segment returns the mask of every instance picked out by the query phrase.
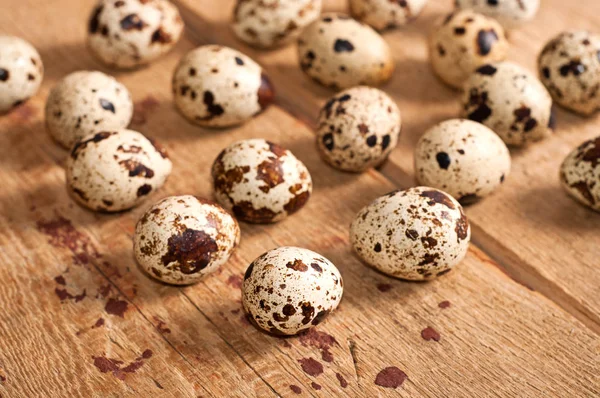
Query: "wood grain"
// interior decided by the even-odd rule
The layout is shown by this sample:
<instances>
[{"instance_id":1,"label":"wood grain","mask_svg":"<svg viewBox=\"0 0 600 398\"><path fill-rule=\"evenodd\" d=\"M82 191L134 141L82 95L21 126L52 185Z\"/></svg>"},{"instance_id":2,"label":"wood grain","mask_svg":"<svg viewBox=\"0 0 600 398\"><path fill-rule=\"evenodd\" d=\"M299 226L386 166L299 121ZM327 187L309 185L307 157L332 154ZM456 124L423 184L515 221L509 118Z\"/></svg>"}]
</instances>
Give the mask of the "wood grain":
<instances>
[{"instance_id":1,"label":"wood grain","mask_svg":"<svg viewBox=\"0 0 600 398\"><path fill-rule=\"evenodd\" d=\"M30 103L0 120L0 281L0 395L10 397L96 396L101 397L142 396L243 397L299 396L557 396L590 397L600 394L600 340L596 334L541 295L516 283L474 245L465 261L455 272L430 283L407 283L388 278L361 264L349 249L347 228L355 213L375 197L393 189L394 184L374 170L358 176L336 172L321 162L314 148L314 136L305 123L276 106L240 128L217 131L200 129L187 123L173 108L170 93L170 75L179 58L200 41L210 41L214 34L207 24L204 39L195 25L172 53L144 70L114 74L130 89L137 104L133 127L165 144L174 163L174 172L164 188L138 209L114 215L94 214L72 203L64 187L64 152L51 141L43 126L43 107L49 88L68 72L81 69L99 69L109 73L89 55L84 46L85 23L80 16L89 14L93 1L60 0L46 5L33 0L9 0L0 22L6 31L28 39L40 50L48 72L41 91ZM218 151L234 140L260 136L288 146L310 168L316 192L305 209L282 223L270 226L242 225L242 244L230 262L217 273L194 286L180 288L163 285L148 278L135 264L130 240L137 219L152 202L173 193L211 197L209 168ZM280 245L297 245L320 252L337 264L345 279L345 295L339 310L313 334L284 339L267 336L247 324L241 313L239 282L247 264L264 251ZM380 371L394 365L409 377L395 390L374 384ZM288 96L299 83L278 75L281 102L286 109L294 104ZM310 357L323 365L323 373L312 377L304 371L299 361ZM420 334L428 326L441 333L440 341L425 341ZM214 2L201 2L207 12ZM451 304L446 309L438 306L445 300ZM220 17L220 9L213 9L215 19ZM310 103L318 104L322 97L316 96ZM61 9L61 18L50 18Z\"/></svg>"},{"instance_id":2,"label":"wood grain","mask_svg":"<svg viewBox=\"0 0 600 398\"><path fill-rule=\"evenodd\" d=\"M541 292L596 331L600 331L600 277L599 258L600 252L600 235L593 232L600 218L597 214L582 207L566 196L559 184L557 168L570 150L585 140L597 136L600 122L597 117L585 119L560 109L557 112L558 128L555 136L522 150L512 149L513 171L503 189L491 197L466 209L474 228L473 240L501 264L515 279ZM413 177L413 148L421 134L435 123L459 115L458 93L439 82L432 73L428 60L426 36L438 20L453 8L450 0L430 1L423 13L413 24L401 29L385 32L384 37L393 50L397 65L394 78L382 88L397 101L403 116L403 128L399 145L380 172L400 187L408 187L415 184ZM294 46L265 52L246 46L235 38L228 25L233 1L227 1L213 6L188 0L178 0L184 10L189 29L198 43L213 42L234 46L254 57L265 66L279 91L279 104L313 127L320 107L333 92L320 86L306 78L297 66L297 56ZM573 7L559 0L545 0L536 19L524 28L508 32L511 46L509 58L535 72L537 55L546 41L564 29L595 29L600 9L600 2L582 1L581 6ZM345 2L340 0L325 1L326 10L346 12Z\"/></svg>"}]
</instances>

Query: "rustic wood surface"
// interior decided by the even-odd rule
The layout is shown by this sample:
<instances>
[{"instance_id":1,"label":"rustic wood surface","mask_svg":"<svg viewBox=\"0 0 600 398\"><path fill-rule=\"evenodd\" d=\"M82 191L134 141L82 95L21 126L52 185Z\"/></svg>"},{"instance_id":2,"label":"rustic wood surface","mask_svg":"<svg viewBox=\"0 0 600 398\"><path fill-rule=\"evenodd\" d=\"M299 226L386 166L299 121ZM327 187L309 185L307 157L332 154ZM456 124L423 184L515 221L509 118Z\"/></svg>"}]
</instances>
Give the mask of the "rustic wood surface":
<instances>
[{"instance_id":1,"label":"rustic wood surface","mask_svg":"<svg viewBox=\"0 0 600 398\"><path fill-rule=\"evenodd\" d=\"M127 73L108 70L94 60L84 46L86 19L94 1L3 0L0 19L3 32L24 37L39 49L47 69L44 84L36 97L0 122L0 397L114 397L139 396L210 397L340 396L523 397L594 397L600 395L600 239L600 216L572 202L558 187L557 168L565 154L582 140L598 134L598 118L584 119L559 110L557 135L513 154L513 172L501 192L467 209L474 231L472 249L456 271L430 283L409 283L390 279L362 265L350 251L347 228L355 213L372 199L395 188L412 186L412 149L419 135L431 124L458 114L457 95L435 80L428 66L424 35L439 16L451 9L451 0L431 1L422 16L408 28L384 34L399 63L393 80L383 88L397 100L404 117L401 143L383 169L359 175L342 174L326 166L317 155L311 130L320 105L333 93L307 80L298 69L294 46L262 53L237 42L227 26L233 1L178 0L187 25L186 34L174 51L148 68ZM154 200L177 193L211 197L210 166L217 153L231 141L260 136L289 147L309 167L315 183L315 194L303 211L274 226L242 225L242 244L230 262L217 273L194 286L180 288L163 285L147 278L134 262L131 239L136 220ZM175 165L166 186L137 209L114 215L94 214L72 203L64 189L64 151L54 144L44 129L43 108L49 89L64 75L80 69L97 69L114 75L130 89L137 105L132 127L164 143ZM298 337L284 339L267 336L248 325L242 315L239 285L246 265L262 252L280 245L298 245L321 253L337 264L345 279L345 297L337 312L314 332ZM203 43L219 43L238 48L263 64L278 89L277 105L242 127L221 131L206 130L188 124L173 108L170 92L171 73L181 55ZM535 23L511 34L511 58L533 69L537 52L548 37L567 27L593 28L600 17L600 3L590 0L578 8L558 0L545 0ZM387 367L398 367L408 378L396 389L376 385L376 377ZM420 332L428 326L440 332L440 341L424 341ZM301 359L316 359L323 367L322 374L302 367ZM342 0L325 1L327 9L343 10Z\"/></svg>"}]
</instances>

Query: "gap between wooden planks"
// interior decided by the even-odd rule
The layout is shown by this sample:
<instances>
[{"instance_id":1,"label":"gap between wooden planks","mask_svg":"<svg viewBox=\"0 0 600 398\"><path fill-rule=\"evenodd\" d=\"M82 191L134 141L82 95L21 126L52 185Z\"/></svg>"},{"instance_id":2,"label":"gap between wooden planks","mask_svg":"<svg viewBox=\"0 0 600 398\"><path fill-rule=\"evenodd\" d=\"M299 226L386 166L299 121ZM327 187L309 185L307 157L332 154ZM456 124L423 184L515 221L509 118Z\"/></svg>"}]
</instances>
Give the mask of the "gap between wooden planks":
<instances>
[{"instance_id":1,"label":"gap between wooden planks","mask_svg":"<svg viewBox=\"0 0 600 398\"><path fill-rule=\"evenodd\" d=\"M559 109L557 134L552 138L520 150L513 149L513 173L499 192L479 203L468 207L467 213L474 228L473 241L501 264L514 279L544 294L596 332L600 332L600 263L600 236L597 232L600 215L577 204L568 197L559 185L558 170L560 163L569 151L583 141L598 135L599 118L584 119ZM429 1L423 13L408 27L383 33L397 59L397 69L391 82L382 88L398 102L403 115L403 129L399 145L380 172L403 189L413 185L412 150L419 136L435 123L459 115L458 94L444 86L433 75L428 64L426 36L438 18L453 9L451 0ZM278 91L278 103L296 117L313 127L320 107L333 92L319 86L305 77L299 69L294 46L268 52L255 50L236 39L228 26L234 1L203 4L189 0L177 0L184 13L188 29L200 43L220 43L238 48L255 58L266 67ZM536 56L546 41L561 30L572 28L593 30L600 20L600 3L588 1L579 8L557 0L545 0L542 4L539 14L533 22L522 29L508 32L512 47L509 58L535 71ZM325 10L346 11L344 0L325 1Z\"/></svg>"},{"instance_id":2,"label":"gap between wooden planks","mask_svg":"<svg viewBox=\"0 0 600 398\"><path fill-rule=\"evenodd\" d=\"M46 30L24 32L18 15L2 21L4 27L29 39L41 50L49 72L41 94L27 107L0 122L2 193L2 257L1 280L13 282L0 286L2 336L0 356L3 380L0 393L10 396L124 396L130 395L215 396L295 396L289 385L299 386L305 396L368 396L405 394L415 396L519 395L540 393L590 397L598 393L598 338L536 294L523 289L498 272L484 254L474 248L456 273L429 284L414 284L391 280L365 267L349 252L346 228L358 208L394 187L375 171L358 176L337 173L323 164L314 150L313 138L308 130L275 107L242 128L217 133L188 125L171 107L170 75L179 57L193 46L185 39L172 54L145 70L117 75L133 91L138 111L134 128L161 140L170 150L176 169L164 190L150 200L171 194L192 192L210 197L209 167L215 154L230 141L260 135L292 148L311 169L317 189L306 210L276 226L243 226L243 243L232 262L218 274L197 285L182 290L155 283L138 270L131 255L131 236L135 222L148 204L133 211L113 216L93 214L72 204L65 191L62 164L65 153L51 142L43 127L43 102L49 89L62 75L80 68L102 69L79 44L85 35L82 27L44 18L56 4L39 6L27 19ZM241 318L237 285L246 266L257 254L278 245L291 243L315 249L331 258L343 271L347 290L341 309L318 331L328 334L283 340L266 336L245 324ZM386 390L372 383L382 367L399 366L410 377L398 391ZM297 360L310 357L323 362L324 374L313 377L303 372ZM61 1L65 21L86 13L90 5ZM420 331L430 325L443 334L440 343L422 341ZM336 338L330 349L334 362L323 361L322 339L328 340ZM69 220L73 229L63 222L57 229L47 226L61 217ZM63 289L73 297L61 301L56 289ZM449 299L452 307L442 310L436 304ZM350 384L342 388L337 373ZM101 317L105 323L94 328ZM147 349L154 354L144 359Z\"/></svg>"}]
</instances>

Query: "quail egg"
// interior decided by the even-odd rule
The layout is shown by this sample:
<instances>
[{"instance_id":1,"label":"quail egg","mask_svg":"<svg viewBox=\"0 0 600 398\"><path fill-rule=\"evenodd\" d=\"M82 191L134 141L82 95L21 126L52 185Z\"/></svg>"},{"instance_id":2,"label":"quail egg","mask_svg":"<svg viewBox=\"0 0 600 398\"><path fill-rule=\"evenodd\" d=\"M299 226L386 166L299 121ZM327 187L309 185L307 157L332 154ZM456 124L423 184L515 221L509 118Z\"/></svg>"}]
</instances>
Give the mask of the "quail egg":
<instances>
[{"instance_id":1,"label":"quail egg","mask_svg":"<svg viewBox=\"0 0 600 398\"><path fill-rule=\"evenodd\" d=\"M540 0L455 0L456 6L460 9L471 9L476 12L484 14L497 20L507 29L516 28L534 18L539 8Z\"/></svg>"},{"instance_id":2,"label":"quail egg","mask_svg":"<svg viewBox=\"0 0 600 398\"><path fill-rule=\"evenodd\" d=\"M119 68L133 68L148 64L166 53L175 46L182 33L184 25L178 10L170 1L164 0L100 0L93 10L89 20L88 31L88 45L93 55L108 66Z\"/></svg>"},{"instance_id":3,"label":"quail egg","mask_svg":"<svg viewBox=\"0 0 600 398\"><path fill-rule=\"evenodd\" d=\"M181 285L195 283L205 276L213 272L226 263L240 241L240 229L235 219L216 203L189 195L167 197L154 205L141 217L136 226L134 240L134 251L137 262L151 276L166 283Z\"/></svg>"},{"instance_id":4,"label":"quail egg","mask_svg":"<svg viewBox=\"0 0 600 398\"><path fill-rule=\"evenodd\" d=\"M232 211L238 219L252 223L271 223L279 221L301 209L307 203L312 191L312 179L305 165L289 151L278 145L262 139L250 139L233 143L221 152L213 164L212 173L214 188L214 194L218 202L227 209Z\"/></svg>"},{"instance_id":5,"label":"quail egg","mask_svg":"<svg viewBox=\"0 0 600 398\"><path fill-rule=\"evenodd\" d=\"M315 81L325 86L340 89L348 88L359 85L380 85L391 77L394 70L394 63L390 49L387 44L379 34L371 28L343 14L327 13L307 27L298 38L298 52L301 69Z\"/></svg>"},{"instance_id":6,"label":"quail egg","mask_svg":"<svg viewBox=\"0 0 600 398\"><path fill-rule=\"evenodd\" d=\"M506 145L499 136L486 126L469 120L453 119L437 124L426 132L417 143L414 155L416 178L419 184L438 188L451 195L464 205L475 201L488 195L501 185L509 174L511 165L511 157Z\"/></svg>"},{"instance_id":7,"label":"quail egg","mask_svg":"<svg viewBox=\"0 0 600 398\"><path fill-rule=\"evenodd\" d=\"M554 101L564 107L584 115L590 115L600 109L600 97L598 92L600 88L600 36L584 31L569 31L561 33L548 42L542 51L538 59L538 66L540 78L552 96Z\"/></svg>"},{"instance_id":8,"label":"quail egg","mask_svg":"<svg viewBox=\"0 0 600 398\"><path fill-rule=\"evenodd\" d=\"M172 165L165 152L157 144L135 131L120 129L122 130L97 132L84 137L76 142L67 160L66 171L68 191L75 200L82 205L92 210L108 212L116 212L134 207L146 199L147 195L161 187L171 172Z\"/></svg>"},{"instance_id":9,"label":"quail egg","mask_svg":"<svg viewBox=\"0 0 600 398\"><path fill-rule=\"evenodd\" d=\"M380 0L351 0L349 1L351 15L358 20L369 25L378 30L382 30L404 25L417 17L427 2L427 0L404 0L400 1Z\"/></svg>"},{"instance_id":10,"label":"quail egg","mask_svg":"<svg viewBox=\"0 0 600 398\"><path fill-rule=\"evenodd\" d=\"M569 194L579 202L597 211L600 211L600 137L586 141L576 148L567 156L562 164L560 171L560 179L563 187Z\"/></svg>"},{"instance_id":11,"label":"quail egg","mask_svg":"<svg viewBox=\"0 0 600 398\"><path fill-rule=\"evenodd\" d=\"M530 142L541 140L551 134L555 124L552 106L552 100L547 90L535 76L523 68L513 63L505 61L481 66L476 71L466 82L462 93L463 116L469 119L483 124L490 128L500 136L507 145L522 146Z\"/></svg>"},{"instance_id":12,"label":"quail egg","mask_svg":"<svg viewBox=\"0 0 600 398\"><path fill-rule=\"evenodd\" d=\"M433 31L429 38L429 54L433 69L437 76L445 83L455 88L461 88L465 81L479 66L489 63L506 59L509 45L502 27L494 20L483 15L475 13L469 10L465 10L450 15L437 27Z\"/></svg>"},{"instance_id":13,"label":"quail egg","mask_svg":"<svg viewBox=\"0 0 600 398\"><path fill-rule=\"evenodd\" d=\"M322 5L322 0L237 0L233 18L233 31L243 41L256 47L271 48L288 43L296 39L304 28L320 16Z\"/></svg>"},{"instance_id":14,"label":"quail egg","mask_svg":"<svg viewBox=\"0 0 600 398\"><path fill-rule=\"evenodd\" d=\"M231 48L215 45L206 45L191 51L181 60L174 74L172 87L176 105L179 110L188 120L201 126L214 127L227 127L237 125L247 121L270 105L274 97L274 89L270 81L259 65L247 56Z\"/></svg>"},{"instance_id":15,"label":"quail egg","mask_svg":"<svg viewBox=\"0 0 600 398\"><path fill-rule=\"evenodd\" d=\"M37 93L43 79L44 69L40 55L34 47L26 41L18 37L5 35L0 35L0 114L5 113L21 104Z\"/></svg>"},{"instance_id":16,"label":"quail egg","mask_svg":"<svg viewBox=\"0 0 600 398\"><path fill-rule=\"evenodd\" d=\"M359 172L378 165L382 163L396 146L401 127L401 120L400 111L392 99L383 92L377 89L364 86L358 86L344 91L330 98L320 112L317 133L317 146L324 160L333 167L346 171Z\"/></svg>"},{"instance_id":17,"label":"quail egg","mask_svg":"<svg viewBox=\"0 0 600 398\"><path fill-rule=\"evenodd\" d=\"M59 82L51 91L48 97L45 110L46 126L53 139L65 148L71 148L77 140L93 132L126 128L130 123L133 112L133 103L127 88L112 77L96 71L78 71L70 74Z\"/></svg>"},{"instance_id":18,"label":"quail egg","mask_svg":"<svg viewBox=\"0 0 600 398\"><path fill-rule=\"evenodd\" d=\"M343 292L343 280L337 268L326 258L310 250L296 247L279 247L265 253L252 262L245 273L242 289L242 299L243 307L250 321L261 329L275 335L293 335L317 325L336 309L341 300Z\"/></svg>"},{"instance_id":19,"label":"quail egg","mask_svg":"<svg viewBox=\"0 0 600 398\"><path fill-rule=\"evenodd\" d=\"M461 206L454 198L442 191L427 187L416 187L401 191L394 191L377 199L359 211L351 225L350 238L354 250L363 261L374 268L390 276L410 280L428 280L447 273L463 260L468 250L471 233L469 224Z\"/></svg>"}]
</instances>

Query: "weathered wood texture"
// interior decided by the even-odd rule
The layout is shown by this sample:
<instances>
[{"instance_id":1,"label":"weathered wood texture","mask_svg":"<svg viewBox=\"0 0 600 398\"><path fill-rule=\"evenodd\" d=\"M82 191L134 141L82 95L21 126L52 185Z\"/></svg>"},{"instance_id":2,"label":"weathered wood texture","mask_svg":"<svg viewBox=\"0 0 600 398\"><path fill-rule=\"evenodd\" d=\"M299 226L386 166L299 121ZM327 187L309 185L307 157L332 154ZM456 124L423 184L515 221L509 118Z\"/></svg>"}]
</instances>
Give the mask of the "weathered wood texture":
<instances>
[{"instance_id":1,"label":"weathered wood texture","mask_svg":"<svg viewBox=\"0 0 600 398\"><path fill-rule=\"evenodd\" d=\"M143 70L116 74L98 64L84 48L85 20L93 1L58 0L53 2L4 0L0 20L3 31L27 38L40 50L48 73L40 93L28 104L0 120L0 395L4 397L111 397L132 396L223 397L332 396L552 396L591 397L600 395L600 341L597 336L598 282L598 252L597 215L576 206L559 191L554 172L561 157L579 141L592 134L596 123L561 112L561 131L549 141L515 154L515 170L506 187L497 195L469 209L478 242L504 263L509 272L545 295L530 290L509 277L474 244L465 262L453 273L430 283L407 283L388 278L362 265L348 247L347 227L356 211L376 197L396 187L411 185L411 148L421 131L435 121L455 114L454 94L435 81L426 64L422 35L437 13L449 7L449 2L432 2L424 16L407 30L385 35L395 47L399 65L393 81L385 89L397 98L405 119L403 142L381 174L373 170L360 176L340 173L326 166L317 156L310 127L319 105L331 93L306 80L297 69L292 47L264 54L248 49L233 39L226 25L232 2L180 1L188 24L186 36L171 54ZM209 168L218 151L234 140L261 136L289 147L308 165L315 183L315 193L304 210L281 223L269 226L242 225L242 244L232 260L216 274L194 286L179 289L152 281L135 265L130 240L136 220L153 201L171 194L211 195ZM43 126L43 105L49 89L65 74L79 69L98 69L115 75L131 90L137 105L132 127L166 144L175 165L167 186L139 208L116 215L93 214L72 203L64 187L64 152L51 141ZM246 323L241 312L239 283L247 264L264 251L280 245L299 245L320 252L338 265L346 281L344 299L338 311L315 332L285 340L267 336ZM237 47L265 63L279 91L279 104L244 126L216 132L191 126L173 108L170 93L171 72L182 55L197 44L215 41ZM542 37L544 18L557 19L548 11L544 9L534 27L512 34L517 54L527 55L528 66ZM379 371L392 365L402 370L409 378L395 390L374 384ZM543 7L560 7L562 18L592 25L591 17L579 16L557 1L546 0ZM324 366L322 375L304 371L299 360L312 357ZM423 340L420 332L429 325L441 334L440 342ZM550 300L554 300L592 327L588 328Z\"/></svg>"}]
</instances>

